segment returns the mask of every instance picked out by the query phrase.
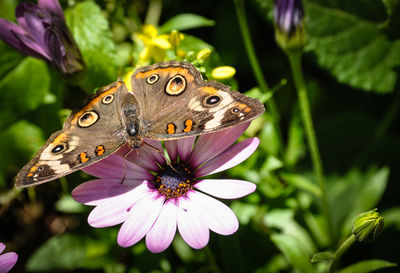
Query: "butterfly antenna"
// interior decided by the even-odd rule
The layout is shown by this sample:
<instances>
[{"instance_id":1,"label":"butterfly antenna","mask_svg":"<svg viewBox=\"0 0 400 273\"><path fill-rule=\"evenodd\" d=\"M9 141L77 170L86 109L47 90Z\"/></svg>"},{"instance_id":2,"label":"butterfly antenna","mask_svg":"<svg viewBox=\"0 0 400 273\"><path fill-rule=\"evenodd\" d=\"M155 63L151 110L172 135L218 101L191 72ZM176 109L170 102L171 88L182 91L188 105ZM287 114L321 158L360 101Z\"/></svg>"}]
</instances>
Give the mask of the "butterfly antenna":
<instances>
[{"instance_id":1,"label":"butterfly antenna","mask_svg":"<svg viewBox=\"0 0 400 273\"><path fill-rule=\"evenodd\" d=\"M144 141L143 140L144 145L146 145L157 152L159 152L163 157L166 161L169 166L176 172L178 173L178 172L172 165L172 164L171 160L166 157L163 151L162 152L159 148L155 147L148 143Z\"/></svg>"}]
</instances>

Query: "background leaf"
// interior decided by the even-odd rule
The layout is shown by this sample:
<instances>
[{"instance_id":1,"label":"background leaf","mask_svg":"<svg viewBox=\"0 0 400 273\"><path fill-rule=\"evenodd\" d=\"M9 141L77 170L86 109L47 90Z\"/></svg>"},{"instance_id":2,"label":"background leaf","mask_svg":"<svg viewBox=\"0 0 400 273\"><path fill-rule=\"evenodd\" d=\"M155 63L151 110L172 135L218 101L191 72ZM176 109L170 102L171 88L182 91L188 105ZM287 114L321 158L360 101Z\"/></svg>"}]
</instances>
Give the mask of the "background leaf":
<instances>
[{"instance_id":1,"label":"background leaf","mask_svg":"<svg viewBox=\"0 0 400 273\"><path fill-rule=\"evenodd\" d=\"M187 14L180 14L175 16L171 18L167 21L161 26L160 27L160 33L165 33L169 32L173 30L177 30L181 31L194 28L205 27L209 27L214 25L215 23L214 21L198 15L196 14L191 14L185 13Z\"/></svg>"}]
</instances>

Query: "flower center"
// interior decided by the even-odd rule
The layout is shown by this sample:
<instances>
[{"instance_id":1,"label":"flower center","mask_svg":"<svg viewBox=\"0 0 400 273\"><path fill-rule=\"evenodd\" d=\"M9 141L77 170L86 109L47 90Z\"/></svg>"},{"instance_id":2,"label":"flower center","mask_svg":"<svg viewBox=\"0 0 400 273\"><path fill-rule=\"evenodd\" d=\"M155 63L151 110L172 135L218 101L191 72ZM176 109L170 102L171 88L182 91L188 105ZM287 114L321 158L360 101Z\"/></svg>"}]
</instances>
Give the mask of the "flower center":
<instances>
[{"instance_id":1,"label":"flower center","mask_svg":"<svg viewBox=\"0 0 400 273\"><path fill-rule=\"evenodd\" d=\"M185 195L192 186L193 184L192 178L193 180L192 171L183 164L180 164L175 162L170 165L167 165L165 169L160 170L158 174L155 177L155 185L159 192L164 195L167 199L174 198L178 198Z\"/></svg>"}]
</instances>

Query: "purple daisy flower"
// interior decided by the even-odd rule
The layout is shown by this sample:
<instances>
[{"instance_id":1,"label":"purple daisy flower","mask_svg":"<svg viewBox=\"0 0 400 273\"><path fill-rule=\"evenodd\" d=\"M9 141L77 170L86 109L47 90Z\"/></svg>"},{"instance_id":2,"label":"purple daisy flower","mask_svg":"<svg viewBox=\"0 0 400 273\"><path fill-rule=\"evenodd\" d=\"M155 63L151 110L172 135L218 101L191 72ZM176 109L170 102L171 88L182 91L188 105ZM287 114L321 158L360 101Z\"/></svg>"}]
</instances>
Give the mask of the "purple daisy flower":
<instances>
[{"instance_id":1,"label":"purple daisy flower","mask_svg":"<svg viewBox=\"0 0 400 273\"><path fill-rule=\"evenodd\" d=\"M285 32L289 37L294 34L298 27L302 27L304 15L303 5L301 0L275 0L274 13L275 22L279 30Z\"/></svg>"},{"instance_id":2,"label":"purple daisy flower","mask_svg":"<svg viewBox=\"0 0 400 273\"><path fill-rule=\"evenodd\" d=\"M53 64L64 74L71 74L83 69L84 65L80 52L65 22L64 14L57 0L38 0L38 5L30 2L23 2L17 6L15 13L19 25L1 18L0 19L0 38L6 43L25 54L44 60Z\"/></svg>"},{"instance_id":3,"label":"purple daisy flower","mask_svg":"<svg viewBox=\"0 0 400 273\"><path fill-rule=\"evenodd\" d=\"M10 252L0 255L0 273L5 273L10 271L16 263L18 258L18 255L14 252ZM6 246L2 243L0 243L0 254L3 252Z\"/></svg>"},{"instance_id":4,"label":"purple daisy flower","mask_svg":"<svg viewBox=\"0 0 400 273\"><path fill-rule=\"evenodd\" d=\"M238 221L235 215L229 207L210 196L226 199L240 198L253 192L256 188L255 184L246 181L230 179L206 179L201 177L225 170L241 163L253 153L259 144L259 138L250 138L237 143L233 144L250 124L245 124L211 134L193 137L163 142L171 162L170 166L158 150L163 151L161 142L145 139L146 142L157 149L152 148L148 145L143 145L137 152L133 151L123 158L129 150L128 146L122 147L118 152L111 155L105 159L84 169L88 173L100 178L80 185L72 191L72 195L75 200L86 205L96 206L89 215L88 222L92 227L105 227L117 225L122 223L117 239L119 246L126 247L134 245L144 237L149 250L156 253L163 251L171 244L177 229L182 237L191 248L200 249L207 245L209 238L209 230L224 235L233 234L238 228Z\"/></svg>"}]
</instances>

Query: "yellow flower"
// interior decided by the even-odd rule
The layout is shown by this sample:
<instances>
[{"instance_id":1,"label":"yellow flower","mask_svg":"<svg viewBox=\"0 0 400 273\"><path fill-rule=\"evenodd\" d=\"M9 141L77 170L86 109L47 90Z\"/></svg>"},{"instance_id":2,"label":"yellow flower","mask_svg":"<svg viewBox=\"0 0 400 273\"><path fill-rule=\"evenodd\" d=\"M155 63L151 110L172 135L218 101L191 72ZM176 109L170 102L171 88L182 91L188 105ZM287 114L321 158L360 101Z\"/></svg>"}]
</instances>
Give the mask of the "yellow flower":
<instances>
[{"instance_id":1,"label":"yellow flower","mask_svg":"<svg viewBox=\"0 0 400 273\"><path fill-rule=\"evenodd\" d=\"M134 41L137 43L142 44L144 48L140 51L139 58L138 66L146 65L152 62L159 62L164 60L166 56L166 51L171 49L171 44L169 40L169 34L164 34L158 35L158 29L153 25L143 25L141 32L134 33Z\"/></svg>"}]
</instances>

